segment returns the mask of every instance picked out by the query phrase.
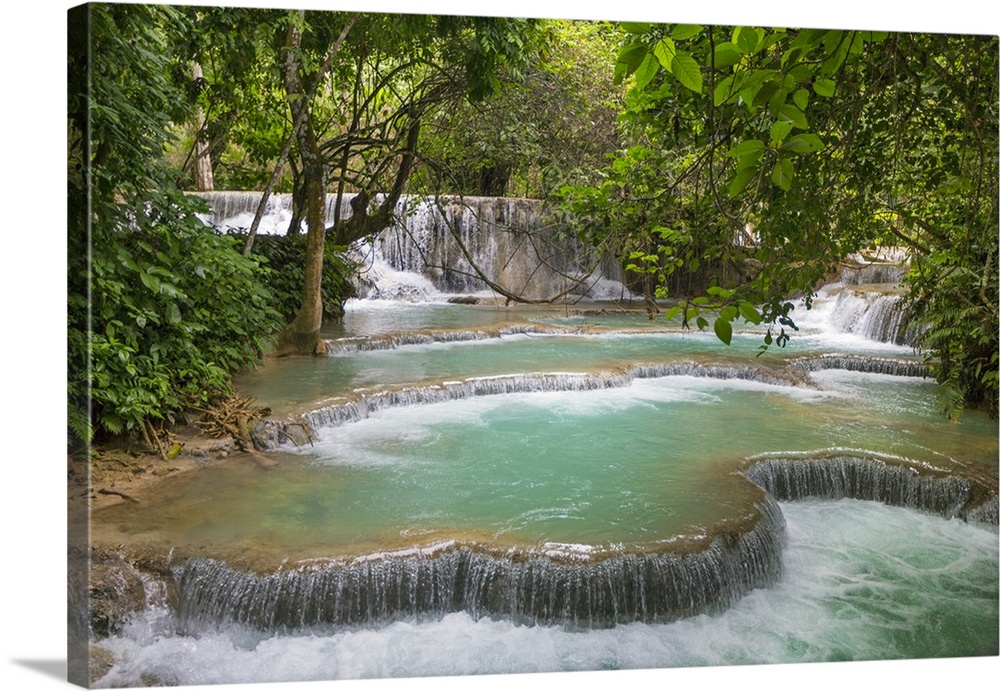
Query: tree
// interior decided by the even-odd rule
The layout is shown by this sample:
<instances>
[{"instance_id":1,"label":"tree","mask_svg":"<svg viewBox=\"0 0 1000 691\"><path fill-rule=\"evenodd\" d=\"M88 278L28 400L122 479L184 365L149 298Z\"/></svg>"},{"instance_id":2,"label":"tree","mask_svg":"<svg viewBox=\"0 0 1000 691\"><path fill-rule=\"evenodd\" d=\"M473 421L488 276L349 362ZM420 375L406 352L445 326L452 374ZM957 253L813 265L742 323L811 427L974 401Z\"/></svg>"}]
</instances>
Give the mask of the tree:
<instances>
[{"instance_id":1,"label":"tree","mask_svg":"<svg viewBox=\"0 0 1000 691\"><path fill-rule=\"evenodd\" d=\"M68 104L70 151L69 189L68 388L72 445L79 451L97 434L156 434L155 426L171 421L192 405L202 405L229 391L233 373L257 363L278 323L269 297L258 281L264 267L240 254L232 239L208 231L194 214L207 210L199 200L181 193L162 157L173 123L190 121L195 103L189 97L191 55L180 48L193 29L179 10L164 6L90 4L77 15L90 29L70 46Z\"/></svg>"},{"instance_id":2,"label":"tree","mask_svg":"<svg viewBox=\"0 0 1000 691\"><path fill-rule=\"evenodd\" d=\"M417 183L426 190L456 194L545 198L565 184L584 183L605 164L605 157L621 147L616 119L624 90L613 83L613 65L621 32L614 23L548 20L540 22L539 40L524 49L532 55L529 65L522 73L497 75L504 87L492 98L477 102L461 102L429 119L421 152L422 167L417 174Z\"/></svg>"},{"instance_id":3,"label":"tree","mask_svg":"<svg viewBox=\"0 0 1000 691\"><path fill-rule=\"evenodd\" d=\"M301 305L295 317L278 336L277 354L312 353L318 343L322 321L322 266L327 235L335 246L346 246L360 238L373 236L393 223L396 205L414 168L422 122L431 110L459 98L483 99L499 87L495 72L501 64L512 65L523 58L521 50L534 22L508 19L367 15L349 19L338 13L290 14L282 56L282 76L290 110L298 147L295 151L307 212L308 237L305 282ZM333 219L327 219L325 194L329 183L336 188ZM340 216L341 201L348 190L354 190L350 216ZM307 89L306 84L321 85L329 68L331 79L324 89Z\"/></svg>"},{"instance_id":4,"label":"tree","mask_svg":"<svg viewBox=\"0 0 1000 691\"><path fill-rule=\"evenodd\" d=\"M631 266L650 281L656 297L666 297L674 273L708 256L716 265L708 293L674 308L703 329L711 323L701 313L713 311L715 332L728 341L736 318L771 323L764 345L785 342L794 328L788 297L803 294L808 304L816 287L847 255L871 248L901 246L913 256L906 284L914 316L928 326L921 339L936 368L944 408L954 414L961 399L996 410L997 37L671 25L624 24L630 36L619 52L618 77L633 80L625 118L636 145L612 164L606 183L569 193L574 207L593 210L620 201L603 224L606 232L621 232L632 247Z\"/></svg>"}]
</instances>

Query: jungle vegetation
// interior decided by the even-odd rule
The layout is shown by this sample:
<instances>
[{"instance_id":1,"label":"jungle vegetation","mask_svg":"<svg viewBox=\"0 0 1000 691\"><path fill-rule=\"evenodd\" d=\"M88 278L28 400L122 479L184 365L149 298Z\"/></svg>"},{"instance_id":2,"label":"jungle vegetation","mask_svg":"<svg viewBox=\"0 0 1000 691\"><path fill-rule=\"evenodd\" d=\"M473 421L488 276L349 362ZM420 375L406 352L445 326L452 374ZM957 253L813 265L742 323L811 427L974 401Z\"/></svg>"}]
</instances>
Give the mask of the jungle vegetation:
<instances>
[{"instance_id":1,"label":"jungle vegetation","mask_svg":"<svg viewBox=\"0 0 1000 691\"><path fill-rule=\"evenodd\" d=\"M542 197L570 214L581 237L596 244L613 240L655 313L664 299L677 301L667 312L728 342L738 321L769 324L761 350L794 336L791 296L807 297L850 254L902 248L912 258L905 284L920 347L935 368L943 413L956 417L966 405L997 412L998 45L996 36L354 13L96 3L70 12L68 116L69 276L68 314L70 446L76 450L103 436L154 434L190 409L229 394L233 376L268 354L312 353L323 321L336 318L351 289L346 247L389 226L399 195L447 193ZM283 239L211 232L195 215L207 209L192 191L211 188L292 192L296 215ZM324 196L355 192L352 216L326 218Z\"/></svg>"}]
</instances>

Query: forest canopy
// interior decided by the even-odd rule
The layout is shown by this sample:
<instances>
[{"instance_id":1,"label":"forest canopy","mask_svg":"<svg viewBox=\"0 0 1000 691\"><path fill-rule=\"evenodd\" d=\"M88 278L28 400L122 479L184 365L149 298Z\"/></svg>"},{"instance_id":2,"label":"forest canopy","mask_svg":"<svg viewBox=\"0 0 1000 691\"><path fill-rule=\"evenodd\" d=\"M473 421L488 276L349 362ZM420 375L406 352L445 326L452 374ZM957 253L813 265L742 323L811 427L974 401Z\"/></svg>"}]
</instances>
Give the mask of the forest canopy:
<instances>
[{"instance_id":1,"label":"forest canopy","mask_svg":"<svg viewBox=\"0 0 1000 691\"><path fill-rule=\"evenodd\" d=\"M954 416L967 404L997 411L997 118L998 44L995 36L627 22L419 15L97 3L70 13L69 112L69 416L74 448L96 435L144 434L230 392L232 377L270 353L312 353L321 327L350 295L348 245L392 225L395 202L402 194L482 194L541 197L580 221L575 230L587 243L616 245L651 305L728 341L737 322L770 324L762 348L795 336L789 299L809 295L849 254L898 247L911 257L905 284L913 322L922 325L918 345L935 368L943 411ZM195 214L206 210L193 191L209 187L291 192L297 203L287 237L266 240L210 232ZM350 218L325 217L325 195L351 193L358 204Z\"/></svg>"}]
</instances>

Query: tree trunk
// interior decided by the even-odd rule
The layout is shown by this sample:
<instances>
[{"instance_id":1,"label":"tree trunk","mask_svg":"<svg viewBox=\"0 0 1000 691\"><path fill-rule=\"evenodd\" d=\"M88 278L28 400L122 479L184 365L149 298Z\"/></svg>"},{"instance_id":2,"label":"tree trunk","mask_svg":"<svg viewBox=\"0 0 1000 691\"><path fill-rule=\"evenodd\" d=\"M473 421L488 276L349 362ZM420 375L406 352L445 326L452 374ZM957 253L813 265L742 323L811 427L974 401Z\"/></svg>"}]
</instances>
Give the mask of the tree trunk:
<instances>
[{"instance_id":1,"label":"tree trunk","mask_svg":"<svg viewBox=\"0 0 1000 691\"><path fill-rule=\"evenodd\" d=\"M293 24L288 29L285 58L283 67L286 89L293 117L302 123L298 130L299 151L302 162L308 232L302 300L296 317L277 335L276 355L313 354L317 348L322 323L322 304L321 287L324 258L325 230L325 168L308 109L309 100L300 78L297 54L301 43L301 34Z\"/></svg>"},{"instance_id":2,"label":"tree trunk","mask_svg":"<svg viewBox=\"0 0 1000 691\"><path fill-rule=\"evenodd\" d=\"M195 118L199 125L196 135L194 170L195 187L197 191L214 191L214 178L211 159L209 151L209 145L204 136L203 114L199 106L196 111ZM203 79L203 72L200 64L196 63L192 67L193 77L196 81Z\"/></svg>"}]
</instances>

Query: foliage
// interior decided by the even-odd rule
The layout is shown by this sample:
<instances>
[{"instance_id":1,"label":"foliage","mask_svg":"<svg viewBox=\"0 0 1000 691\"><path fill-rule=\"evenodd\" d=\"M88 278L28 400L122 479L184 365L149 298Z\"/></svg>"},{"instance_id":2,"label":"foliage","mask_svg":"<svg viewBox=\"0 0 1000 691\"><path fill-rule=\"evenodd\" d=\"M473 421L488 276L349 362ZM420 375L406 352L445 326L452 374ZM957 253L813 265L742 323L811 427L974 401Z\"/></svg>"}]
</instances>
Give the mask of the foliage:
<instances>
[{"instance_id":1,"label":"foliage","mask_svg":"<svg viewBox=\"0 0 1000 691\"><path fill-rule=\"evenodd\" d=\"M426 189L444 193L545 198L565 184L586 182L603 165L606 156L621 146L615 121L623 90L612 82L615 45L621 32L610 22L541 21L540 30L530 54L533 59L527 68L518 72L506 71L497 77L503 86L491 98L476 102L463 101L437 113L427 124L421 154L425 166L416 174L416 183Z\"/></svg>"},{"instance_id":2,"label":"foliage","mask_svg":"<svg viewBox=\"0 0 1000 691\"><path fill-rule=\"evenodd\" d=\"M228 391L232 374L257 362L278 319L259 280L264 269L254 260L242 257L231 239L211 233L195 216L204 203L177 191L161 158L172 120L184 120L192 103L184 97L186 56L175 48L192 29L177 10L167 7L92 4L81 10L89 24L90 46L79 44L71 54L69 92L71 154L68 318L70 428L79 441L88 442L92 435L133 433L155 421L172 419L187 407Z\"/></svg>"},{"instance_id":3,"label":"foliage","mask_svg":"<svg viewBox=\"0 0 1000 691\"><path fill-rule=\"evenodd\" d=\"M735 318L771 324L763 346L785 343L793 324L788 297L802 294L807 300L847 255L867 249L900 246L912 257L907 286L915 323L923 322L921 345L936 365L946 407L954 415L963 399L996 411L997 37L676 25L622 24L629 35L619 53L615 76L631 85L623 121L634 144L607 168L602 185L565 190L569 206L595 209L618 201L615 216L603 218L596 232L620 234L634 272L651 281L656 298L669 295L673 274L694 257L716 257L735 270L707 275L714 292L684 303L682 314L703 329L712 324L699 313L714 312L714 329L725 341Z\"/></svg>"},{"instance_id":4,"label":"foliage","mask_svg":"<svg viewBox=\"0 0 1000 691\"><path fill-rule=\"evenodd\" d=\"M113 435L138 428L147 420L168 419L188 407L208 403L213 397L228 391L231 374L258 361L267 346L267 338L276 325L269 293L259 280L264 271L255 261L244 258L233 239L213 233L189 213L190 202L178 193L163 193L144 214L137 214L129 228L118 228L105 250L95 248L92 264L92 392L96 421Z\"/></svg>"},{"instance_id":5,"label":"foliage","mask_svg":"<svg viewBox=\"0 0 1000 691\"><path fill-rule=\"evenodd\" d=\"M262 275L262 283L271 297L271 303L286 322L291 320L299 306L304 278L303 258L306 252L306 237L300 234L283 236L262 235L257 237L254 246L254 257L268 268ZM347 258L346 248L326 244L322 286L323 317L327 321L336 322L342 318L344 301L354 296L354 287L350 279L356 268ZM232 234L242 244L245 240L245 234Z\"/></svg>"}]
</instances>

